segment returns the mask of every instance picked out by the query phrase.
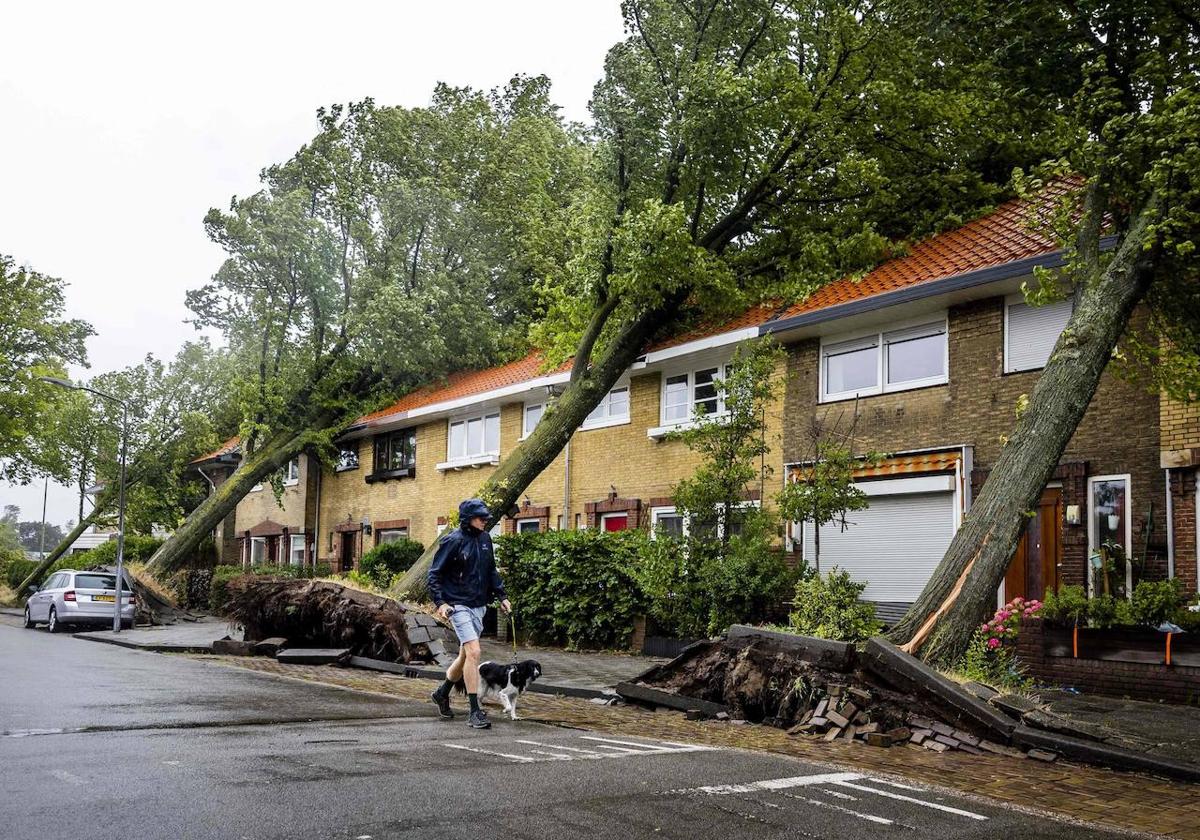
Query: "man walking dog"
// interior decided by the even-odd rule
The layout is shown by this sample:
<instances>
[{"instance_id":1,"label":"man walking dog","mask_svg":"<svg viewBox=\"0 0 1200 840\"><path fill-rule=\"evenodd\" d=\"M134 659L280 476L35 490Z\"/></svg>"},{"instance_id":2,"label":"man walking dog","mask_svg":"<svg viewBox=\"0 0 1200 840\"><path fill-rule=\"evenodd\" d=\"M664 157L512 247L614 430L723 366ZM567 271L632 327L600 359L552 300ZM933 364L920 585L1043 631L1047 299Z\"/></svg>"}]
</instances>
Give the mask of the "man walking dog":
<instances>
[{"instance_id":1,"label":"man walking dog","mask_svg":"<svg viewBox=\"0 0 1200 840\"><path fill-rule=\"evenodd\" d=\"M459 505L459 528L443 536L428 574L428 589L440 615L450 620L460 642L459 655L447 670L445 681L431 696L443 719L453 719L450 705L450 691L460 678L465 682L470 706L467 725L478 730L492 726L479 704L480 635L487 604L495 597L501 598L501 608L506 614L512 610L495 564L493 545L487 526L491 513L481 499L467 499Z\"/></svg>"}]
</instances>

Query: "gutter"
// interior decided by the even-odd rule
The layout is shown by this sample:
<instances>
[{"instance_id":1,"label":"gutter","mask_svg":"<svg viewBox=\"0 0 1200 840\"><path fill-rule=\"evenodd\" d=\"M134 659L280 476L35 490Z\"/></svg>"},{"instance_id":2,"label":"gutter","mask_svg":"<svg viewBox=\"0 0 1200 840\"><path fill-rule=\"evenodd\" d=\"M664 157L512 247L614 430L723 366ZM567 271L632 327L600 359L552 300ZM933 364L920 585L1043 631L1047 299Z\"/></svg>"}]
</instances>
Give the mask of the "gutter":
<instances>
[{"instance_id":1,"label":"gutter","mask_svg":"<svg viewBox=\"0 0 1200 840\"><path fill-rule=\"evenodd\" d=\"M1049 253L1012 261L994 266L922 282L896 290L873 295L763 324L757 329L759 337L874 311L897 305L1031 274L1035 268L1059 268L1066 264L1065 251L1061 249ZM1117 245L1118 236L1103 237L1100 243L1101 250L1109 250Z\"/></svg>"}]
</instances>

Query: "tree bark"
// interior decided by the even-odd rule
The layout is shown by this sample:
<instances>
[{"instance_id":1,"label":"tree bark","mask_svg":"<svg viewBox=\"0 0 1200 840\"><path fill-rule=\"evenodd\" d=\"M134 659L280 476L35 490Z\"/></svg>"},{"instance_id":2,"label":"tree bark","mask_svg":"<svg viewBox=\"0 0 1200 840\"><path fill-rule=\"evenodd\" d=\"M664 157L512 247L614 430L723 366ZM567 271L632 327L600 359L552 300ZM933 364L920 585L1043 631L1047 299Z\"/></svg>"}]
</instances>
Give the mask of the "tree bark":
<instances>
[{"instance_id":1,"label":"tree bark","mask_svg":"<svg viewBox=\"0 0 1200 840\"><path fill-rule=\"evenodd\" d=\"M1077 277L1081 289L1076 307L1033 390L1027 407L996 463L979 496L918 600L888 634L908 652L940 665L954 665L962 656L976 627L994 606L997 589L1003 580L1026 519L1025 512L1033 509L1087 408L1118 340L1126 329L1135 306L1143 299L1152 281L1155 251L1145 248L1149 226L1157 215L1157 201L1152 198L1136 217L1108 265L1091 276Z\"/></svg>"},{"instance_id":2,"label":"tree bark","mask_svg":"<svg viewBox=\"0 0 1200 840\"><path fill-rule=\"evenodd\" d=\"M147 570L157 575L173 572L192 555L200 544L237 505L254 486L267 480L291 460L299 455L310 439L307 430L288 430L275 434L259 448L248 455L227 481L215 489L156 552L147 563Z\"/></svg>"},{"instance_id":3,"label":"tree bark","mask_svg":"<svg viewBox=\"0 0 1200 840\"><path fill-rule=\"evenodd\" d=\"M523 492L554 460L592 410L642 352L663 324L672 322L685 293L676 291L660 306L643 312L614 338L595 365L588 366L577 357L576 364L584 366L582 375L576 369L567 388L546 413L528 438L507 456L485 482L477 493L493 513L489 528L515 505ZM435 539L421 556L392 586L391 595L399 600L425 600L428 596L426 577L439 543Z\"/></svg>"}]
</instances>

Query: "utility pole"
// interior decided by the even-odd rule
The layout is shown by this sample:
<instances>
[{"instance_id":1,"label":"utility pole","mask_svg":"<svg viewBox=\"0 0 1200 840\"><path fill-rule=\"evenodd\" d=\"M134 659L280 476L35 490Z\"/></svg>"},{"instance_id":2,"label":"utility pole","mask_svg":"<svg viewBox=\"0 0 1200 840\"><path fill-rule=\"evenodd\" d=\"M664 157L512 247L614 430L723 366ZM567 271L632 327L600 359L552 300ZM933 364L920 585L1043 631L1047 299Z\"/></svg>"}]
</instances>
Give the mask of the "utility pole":
<instances>
[{"instance_id":1,"label":"utility pole","mask_svg":"<svg viewBox=\"0 0 1200 840\"><path fill-rule=\"evenodd\" d=\"M45 560L45 542L46 522L48 491L48 478L46 476L44 486L43 509L41 524L39 551L39 560Z\"/></svg>"}]
</instances>

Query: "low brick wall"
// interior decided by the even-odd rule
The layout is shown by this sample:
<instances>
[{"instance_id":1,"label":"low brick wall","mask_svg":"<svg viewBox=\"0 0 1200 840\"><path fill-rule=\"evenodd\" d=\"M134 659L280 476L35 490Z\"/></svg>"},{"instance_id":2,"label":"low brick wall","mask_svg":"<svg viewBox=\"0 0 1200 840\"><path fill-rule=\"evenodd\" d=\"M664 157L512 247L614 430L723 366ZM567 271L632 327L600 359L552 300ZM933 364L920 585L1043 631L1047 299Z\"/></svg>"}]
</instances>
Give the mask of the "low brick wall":
<instances>
[{"instance_id":1,"label":"low brick wall","mask_svg":"<svg viewBox=\"0 0 1200 840\"><path fill-rule=\"evenodd\" d=\"M1049 655L1044 622L1034 619L1023 621L1018 638L1017 657L1029 676L1041 683L1053 686L1073 686L1081 691L1104 695L1200 706L1200 667L1136 662L1128 662Z\"/></svg>"}]
</instances>

